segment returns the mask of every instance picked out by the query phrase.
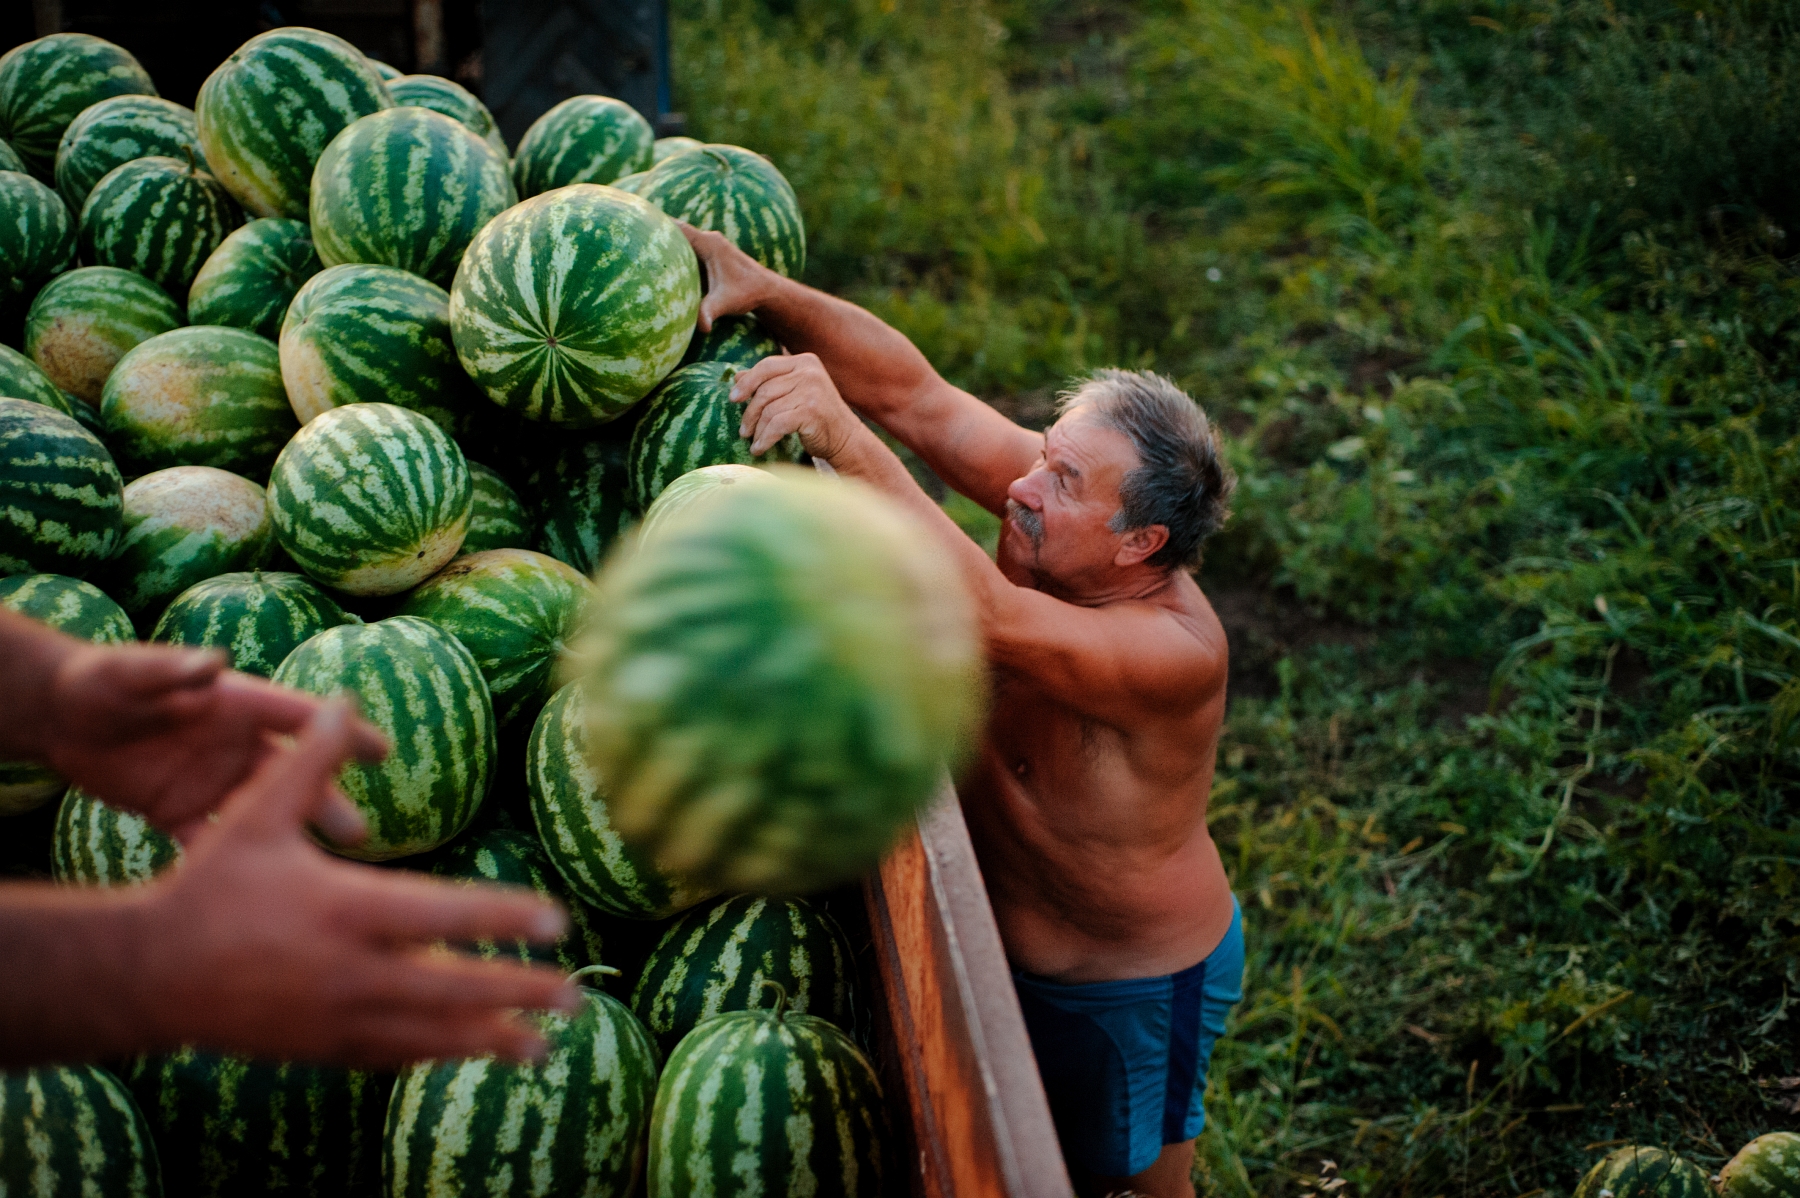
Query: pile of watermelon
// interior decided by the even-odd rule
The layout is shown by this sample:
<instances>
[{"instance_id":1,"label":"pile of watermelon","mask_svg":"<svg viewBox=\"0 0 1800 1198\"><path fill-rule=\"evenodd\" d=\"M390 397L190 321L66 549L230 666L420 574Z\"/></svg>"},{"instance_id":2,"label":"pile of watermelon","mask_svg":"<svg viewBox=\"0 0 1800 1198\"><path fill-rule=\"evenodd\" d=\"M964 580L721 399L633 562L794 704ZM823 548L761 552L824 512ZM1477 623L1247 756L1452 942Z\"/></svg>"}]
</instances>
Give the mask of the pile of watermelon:
<instances>
[{"instance_id":1,"label":"pile of watermelon","mask_svg":"<svg viewBox=\"0 0 1800 1198\"><path fill-rule=\"evenodd\" d=\"M1800 1133L1777 1131L1758 1136L1745 1145L1711 1178L1701 1167L1675 1152L1656 1147L1631 1144L1613 1150L1589 1169L1575 1190L1575 1198L1800 1198Z\"/></svg>"},{"instance_id":2,"label":"pile of watermelon","mask_svg":"<svg viewBox=\"0 0 1800 1198\"><path fill-rule=\"evenodd\" d=\"M721 232L777 272L801 271L806 241L795 193L771 162L746 148L663 138L616 99L576 96L542 116L510 155L485 106L455 82L401 74L317 30L283 27L252 38L214 71L190 110L163 99L129 52L87 34L52 34L0 59L0 604L95 643L149 640L222 649L236 668L322 695L351 694L394 744L388 758L341 775L372 833L346 855L459 877L529 885L569 906L573 929L554 947L482 944L477 951L546 961L587 981L585 1008L542 1021L552 1053L535 1067L481 1060L425 1062L395 1077L181 1051L110 1072L85 1066L0 1075L0 1190L153 1194L597 1194L878 1193L894 1166L846 938L823 904L801 897L869 869L928 794L978 718L973 625L921 533L854 485L761 469L802 457L796 441L754 459L727 394L737 371L782 349L748 316L696 332L702 272L674 217ZM57 804L50 858L66 884L137 885L180 859L161 832L27 763L0 763L0 817Z\"/></svg>"}]
</instances>

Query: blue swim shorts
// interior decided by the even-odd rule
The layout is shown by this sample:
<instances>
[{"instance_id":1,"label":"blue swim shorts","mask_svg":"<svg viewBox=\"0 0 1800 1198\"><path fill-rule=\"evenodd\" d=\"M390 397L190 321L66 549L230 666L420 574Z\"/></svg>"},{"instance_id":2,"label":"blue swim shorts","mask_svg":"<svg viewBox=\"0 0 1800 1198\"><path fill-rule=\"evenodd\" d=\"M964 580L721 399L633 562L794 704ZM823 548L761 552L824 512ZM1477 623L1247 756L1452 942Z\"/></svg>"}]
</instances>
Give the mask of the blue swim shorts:
<instances>
[{"instance_id":1,"label":"blue swim shorts","mask_svg":"<svg viewBox=\"0 0 1800 1198\"><path fill-rule=\"evenodd\" d=\"M1151 1166L1164 1146L1194 1139L1204 1127L1203 1093L1214 1042L1224 1033L1227 1011L1241 999L1245 952L1241 914L1234 898L1233 918L1224 939L1206 959L1175 974L1074 985L1057 984L1014 970L1013 979L1065 1158L1071 1165L1102 1177L1129 1177Z\"/></svg>"}]
</instances>

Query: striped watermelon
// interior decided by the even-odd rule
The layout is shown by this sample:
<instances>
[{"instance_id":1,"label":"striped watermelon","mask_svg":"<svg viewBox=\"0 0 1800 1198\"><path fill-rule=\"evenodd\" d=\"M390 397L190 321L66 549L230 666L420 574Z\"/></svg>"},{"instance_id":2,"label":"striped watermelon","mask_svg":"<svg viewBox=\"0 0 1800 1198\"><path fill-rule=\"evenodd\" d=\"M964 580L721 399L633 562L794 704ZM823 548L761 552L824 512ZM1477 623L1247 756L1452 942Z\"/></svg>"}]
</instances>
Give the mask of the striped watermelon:
<instances>
[{"instance_id":1,"label":"striped watermelon","mask_svg":"<svg viewBox=\"0 0 1800 1198\"><path fill-rule=\"evenodd\" d=\"M17 398L40 404L73 417L78 404L63 393L33 361L9 346L0 345L0 397Z\"/></svg>"},{"instance_id":2,"label":"striped watermelon","mask_svg":"<svg viewBox=\"0 0 1800 1198\"><path fill-rule=\"evenodd\" d=\"M633 918L663 918L717 894L659 870L647 856L625 845L611 827L608 811L610 798L589 758L584 699L580 683L571 683L557 692L545 706L534 725L528 749L527 776L533 816L544 847L575 896L606 913Z\"/></svg>"},{"instance_id":3,"label":"striped watermelon","mask_svg":"<svg viewBox=\"0 0 1800 1198\"><path fill-rule=\"evenodd\" d=\"M105 382L127 351L154 337L183 325L181 305L161 287L133 271L107 266L90 266L69 271L48 283L37 295L25 320L24 349L56 386L97 409L101 401Z\"/></svg>"},{"instance_id":4,"label":"striped watermelon","mask_svg":"<svg viewBox=\"0 0 1800 1198\"><path fill-rule=\"evenodd\" d=\"M520 198L526 198L576 183L607 184L622 176L647 169L651 165L654 134L648 122L634 108L620 100L598 95L578 95L562 101L536 119L520 139L511 171Z\"/></svg>"},{"instance_id":5,"label":"striped watermelon","mask_svg":"<svg viewBox=\"0 0 1800 1198\"><path fill-rule=\"evenodd\" d=\"M1575 1198L1714 1198L1715 1193L1704 1171L1678 1155L1655 1147L1629 1145L1613 1151L1590 1169L1575 1191Z\"/></svg>"},{"instance_id":6,"label":"striped watermelon","mask_svg":"<svg viewBox=\"0 0 1800 1198\"><path fill-rule=\"evenodd\" d=\"M615 554L601 575L588 654L590 733L594 768L611 786L610 816L621 837L669 869L725 890L796 894L848 880L873 866L939 783L945 763L970 743L980 715L980 645L961 580L931 533L895 505L859 484L793 471L768 485L716 490L670 520L629 554Z\"/></svg>"},{"instance_id":7,"label":"striped watermelon","mask_svg":"<svg viewBox=\"0 0 1800 1198\"><path fill-rule=\"evenodd\" d=\"M382 1129L394 1079L389 1075L299 1064L254 1061L184 1048L172 1054L138 1058L125 1072L126 1082L144 1112L155 1137L166 1191L189 1198L238 1198L243 1195L277 1194L305 1198L379 1198Z\"/></svg>"},{"instance_id":8,"label":"striped watermelon","mask_svg":"<svg viewBox=\"0 0 1800 1198\"><path fill-rule=\"evenodd\" d=\"M45 180L52 178L58 146L67 127L83 110L108 98L126 94L157 95L153 82L135 58L121 47L97 37L79 33L55 33L15 47L0 57L0 137L5 139L34 174Z\"/></svg>"},{"instance_id":9,"label":"striped watermelon","mask_svg":"<svg viewBox=\"0 0 1800 1198\"><path fill-rule=\"evenodd\" d=\"M468 462L473 488L473 500L467 536L461 548L463 555L493 549L512 548L523 549L532 546L533 524L516 492L497 472L479 463Z\"/></svg>"},{"instance_id":10,"label":"striped watermelon","mask_svg":"<svg viewBox=\"0 0 1800 1198\"><path fill-rule=\"evenodd\" d=\"M390 97L395 105L423 107L455 119L484 141L504 162L509 156L508 147L491 113L483 103L465 88L452 80L437 75L415 74L386 79Z\"/></svg>"},{"instance_id":11,"label":"striped watermelon","mask_svg":"<svg viewBox=\"0 0 1800 1198\"><path fill-rule=\"evenodd\" d=\"M381 80L385 83L399 79L403 77L403 72L383 61L376 59L370 58L366 60L374 70Z\"/></svg>"},{"instance_id":12,"label":"striped watermelon","mask_svg":"<svg viewBox=\"0 0 1800 1198\"><path fill-rule=\"evenodd\" d=\"M221 326L192 326L157 335L122 356L103 388L100 408L109 441L132 472L141 473L179 465L209 465L261 481L298 427L281 382L277 345L249 331Z\"/></svg>"},{"instance_id":13,"label":"striped watermelon","mask_svg":"<svg viewBox=\"0 0 1800 1198\"><path fill-rule=\"evenodd\" d=\"M700 468L681 475L662 490L656 499L646 510L639 528L640 540L648 537L698 500L723 487L743 485L753 486L773 480L773 474L759 468L733 463L728 463Z\"/></svg>"},{"instance_id":14,"label":"striped watermelon","mask_svg":"<svg viewBox=\"0 0 1800 1198\"><path fill-rule=\"evenodd\" d=\"M763 156L734 145L711 144L667 158L653 168L651 178L641 187L641 195L667 213L701 229L718 231L749 255L784 276L798 277L805 265L806 245L804 226L796 195L782 173Z\"/></svg>"},{"instance_id":15,"label":"striped watermelon","mask_svg":"<svg viewBox=\"0 0 1800 1198\"><path fill-rule=\"evenodd\" d=\"M21 173L29 173L25 163L5 140L0 139L0 171L11 171Z\"/></svg>"},{"instance_id":16,"label":"striped watermelon","mask_svg":"<svg viewBox=\"0 0 1800 1198\"><path fill-rule=\"evenodd\" d=\"M556 559L525 549L496 549L458 557L406 596L397 613L429 619L457 638L471 652L482 670L501 725L519 718L532 719L555 690L570 679L565 657L584 626L592 585L586 577Z\"/></svg>"},{"instance_id":17,"label":"striped watermelon","mask_svg":"<svg viewBox=\"0 0 1800 1198\"><path fill-rule=\"evenodd\" d=\"M519 204L492 220L473 240L451 288L451 323L458 356L473 379L499 404L535 420L571 427L593 426L614 419L649 392L677 364L692 334L700 296L697 260L677 226L641 200L612 188L582 184L562 188Z\"/></svg>"},{"instance_id":18,"label":"striped watermelon","mask_svg":"<svg viewBox=\"0 0 1800 1198\"><path fill-rule=\"evenodd\" d=\"M642 170L618 178L609 185L618 190L622 190L635 195L640 194L642 185L649 177L649 170Z\"/></svg>"},{"instance_id":19,"label":"striped watermelon","mask_svg":"<svg viewBox=\"0 0 1800 1198\"><path fill-rule=\"evenodd\" d=\"M620 534L631 524L627 462L628 441L610 430L599 435L568 441L535 470L526 482L526 499L534 508L538 524L535 548L591 576Z\"/></svg>"},{"instance_id":20,"label":"striped watermelon","mask_svg":"<svg viewBox=\"0 0 1800 1198\"><path fill-rule=\"evenodd\" d=\"M1758 1136L1743 1146L1722 1169L1718 1179L1721 1198L1797 1198L1800 1194L1800 1133L1777 1131Z\"/></svg>"},{"instance_id":21,"label":"striped watermelon","mask_svg":"<svg viewBox=\"0 0 1800 1198\"><path fill-rule=\"evenodd\" d=\"M53 871L58 881L70 884L120 886L145 882L176 862L182 853L176 842L139 815L105 803L76 787L69 788L58 810L52 848Z\"/></svg>"},{"instance_id":22,"label":"striped watermelon","mask_svg":"<svg viewBox=\"0 0 1800 1198\"><path fill-rule=\"evenodd\" d=\"M240 210L216 179L192 163L159 156L137 158L113 169L95 185L81 211L77 240L84 262L133 270L156 282L175 297L185 297L202 264L231 230L243 222Z\"/></svg>"},{"instance_id":23,"label":"striped watermelon","mask_svg":"<svg viewBox=\"0 0 1800 1198\"><path fill-rule=\"evenodd\" d=\"M698 1193L727 1198L856 1198L883 1194L890 1166L885 1111L879 1082L871 1063L842 1031L822 1018L785 1012L786 999L776 984L775 1008L724 1013L701 1024L670 1054L658 1088L651 1121L647 1198L687 1198Z\"/></svg>"},{"instance_id":24,"label":"striped watermelon","mask_svg":"<svg viewBox=\"0 0 1800 1198\"><path fill-rule=\"evenodd\" d=\"M77 1065L0 1073L0 1194L121 1198L160 1198L163 1193L156 1150L146 1121L124 1086L113 1075L98 1067Z\"/></svg>"},{"instance_id":25,"label":"striped watermelon","mask_svg":"<svg viewBox=\"0 0 1800 1198\"><path fill-rule=\"evenodd\" d=\"M575 1014L551 1013L536 1017L550 1050L538 1064L505 1064L489 1057L417 1064L401 1074L388 1110L383 1166L389 1198L472 1198L503 1194L625 1196L632 1194L643 1167L645 1133L660 1059L646 1032L622 1005L605 994L583 988L583 1003Z\"/></svg>"},{"instance_id":26,"label":"striped watermelon","mask_svg":"<svg viewBox=\"0 0 1800 1198\"><path fill-rule=\"evenodd\" d=\"M730 387L741 368L726 362L697 362L676 370L650 398L634 429L627 457L632 501L639 511L647 509L670 482L691 471L710 465L797 461L803 451L798 436L790 434L766 455L752 456L749 441L738 434L745 407L729 398Z\"/></svg>"},{"instance_id":27,"label":"striped watermelon","mask_svg":"<svg viewBox=\"0 0 1800 1198\"><path fill-rule=\"evenodd\" d=\"M72 213L79 213L96 183L114 168L136 158L155 155L204 163L194 113L188 108L153 95L122 95L103 100L81 112L63 134L55 157L55 186Z\"/></svg>"},{"instance_id":28,"label":"striped watermelon","mask_svg":"<svg viewBox=\"0 0 1800 1198\"><path fill-rule=\"evenodd\" d=\"M705 361L727 363L747 368L767 357L781 355L784 351L780 344L768 333L753 314L724 316L716 320L711 332L696 331L682 364Z\"/></svg>"},{"instance_id":29,"label":"striped watermelon","mask_svg":"<svg viewBox=\"0 0 1800 1198\"><path fill-rule=\"evenodd\" d=\"M341 38L313 29L285 26L257 35L238 49L204 81L195 103L198 129L207 164L237 201L253 215L308 219L309 191L315 165L332 138L360 117L392 106L379 74L355 48Z\"/></svg>"},{"instance_id":30,"label":"striped watermelon","mask_svg":"<svg viewBox=\"0 0 1800 1198\"><path fill-rule=\"evenodd\" d=\"M671 136L656 139L653 144L652 153L652 165L656 164L677 154L703 147L703 143L697 139L685 136Z\"/></svg>"},{"instance_id":31,"label":"striped watermelon","mask_svg":"<svg viewBox=\"0 0 1800 1198\"><path fill-rule=\"evenodd\" d=\"M20 574L0 579L0 606L45 624L68 635L100 644L128 643L136 639L128 616L113 600L89 583L57 574ZM67 783L43 766L29 762L0 762L0 816L17 815L36 808L63 791Z\"/></svg>"},{"instance_id":32,"label":"striped watermelon","mask_svg":"<svg viewBox=\"0 0 1800 1198\"><path fill-rule=\"evenodd\" d=\"M325 264L374 263L398 267L448 287L470 241L493 217L517 202L503 157L455 119L427 109L407 105L365 116L338 134L319 159L312 182L309 219L320 258Z\"/></svg>"},{"instance_id":33,"label":"striped watermelon","mask_svg":"<svg viewBox=\"0 0 1800 1198\"><path fill-rule=\"evenodd\" d=\"M525 962L545 962L570 973L601 961L612 919L572 898L534 833L519 829L498 827L465 835L431 857L429 870L437 876L527 887L564 905L570 916L569 930L553 945L536 945L520 940L504 947L489 940L474 944L476 954L487 959L503 954Z\"/></svg>"},{"instance_id":34,"label":"striped watermelon","mask_svg":"<svg viewBox=\"0 0 1800 1198\"><path fill-rule=\"evenodd\" d=\"M57 574L18 574L0 579L0 606L40 622L65 634L97 644L125 644L136 640L129 617L115 601L91 583Z\"/></svg>"},{"instance_id":35,"label":"striped watermelon","mask_svg":"<svg viewBox=\"0 0 1800 1198\"><path fill-rule=\"evenodd\" d=\"M17 320L16 312L27 305L44 284L73 265L76 251L75 223L57 193L27 174L0 171L0 308L7 310L9 320Z\"/></svg>"},{"instance_id":36,"label":"striped watermelon","mask_svg":"<svg viewBox=\"0 0 1800 1198\"><path fill-rule=\"evenodd\" d=\"M339 785L367 818L371 834L361 845L337 850L362 860L386 860L428 851L448 842L468 825L488 791L495 748L495 725L491 701L475 660L457 640L426 620L398 615L372 624L347 624L321 632L291 652L272 675L275 682L318 695L354 694L363 714L386 735L392 747L386 759L374 765L349 763L339 776Z\"/></svg>"},{"instance_id":37,"label":"striped watermelon","mask_svg":"<svg viewBox=\"0 0 1800 1198\"><path fill-rule=\"evenodd\" d=\"M191 586L172 601L160 617L150 638L157 642L226 650L233 669L268 678L294 648L325 629L357 622L317 586L297 573L259 571L224 573Z\"/></svg>"},{"instance_id":38,"label":"striped watermelon","mask_svg":"<svg viewBox=\"0 0 1800 1198\"><path fill-rule=\"evenodd\" d=\"M330 587L356 595L394 595L429 577L457 554L466 532L472 505L472 485L464 457L452 439L426 417L391 404L358 403L327 411L307 424L280 454L270 482L271 508L278 541L303 571Z\"/></svg>"},{"instance_id":39,"label":"striped watermelon","mask_svg":"<svg viewBox=\"0 0 1800 1198\"><path fill-rule=\"evenodd\" d=\"M283 377L290 403L303 424L339 405L362 402L393 403L427 416L454 437L467 430L478 411L492 406L471 382L457 359L450 335L447 292L429 281L393 266L358 264L331 266L309 280L295 296L282 325L279 343Z\"/></svg>"},{"instance_id":40,"label":"striped watermelon","mask_svg":"<svg viewBox=\"0 0 1800 1198\"><path fill-rule=\"evenodd\" d=\"M228 235L205 261L187 292L188 320L195 325L225 325L245 329L274 341L279 335L284 315L297 290L322 269L305 222L274 217L252 220Z\"/></svg>"},{"instance_id":41,"label":"striped watermelon","mask_svg":"<svg viewBox=\"0 0 1800 1198\"><path fill-rule=\"evenodd\" d=\"M795 1013L816 1015L847 1031L852 1030L851 950L834 919L804 900L738 896L686 912L668 929L646 963L632 995L631 1007L667 1054L703 1020L724 1012L751 1010L761 1005L764 982L776 982L783 988Z\"/></svg>"},{"instance_id":42,"label":"striped watermelon","mask_svg":"<svg viewBox=\"0 0 1800 1198\"><path fill-rule=\"evenodd\" d=\"M209 467L188 466L165 469L141 476L124 488L124 536L103 574L108 590L147 633L170 601L197 583L226 573L252 569L264 563L274 542L263 487L238 475Z\"/></svg>"},{"instance_id":43,"label":"striped watermelon","mask_svg":"<svg viewBox=\"0 0 1800 1198\"><path fill-rule=\"evenodd\" d=\"M72 418L41 404L6 397L0 400L0 574L55 573L81 577L109 557L122 534L122 480L107 448Z\"/></svg>"}]
</instances>

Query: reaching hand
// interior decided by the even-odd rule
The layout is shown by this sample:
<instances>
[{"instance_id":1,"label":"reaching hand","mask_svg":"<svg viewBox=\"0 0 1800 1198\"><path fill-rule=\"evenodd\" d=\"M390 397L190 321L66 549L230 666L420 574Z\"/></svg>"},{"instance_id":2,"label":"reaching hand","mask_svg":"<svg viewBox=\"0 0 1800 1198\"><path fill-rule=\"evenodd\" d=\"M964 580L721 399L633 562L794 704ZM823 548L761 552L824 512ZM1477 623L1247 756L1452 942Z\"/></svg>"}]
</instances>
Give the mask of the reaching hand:
<instances>
[{"instance_id":1,"label":"reaching hand","mask_svg":"<svg viewBox=\"0 0 1800 1198\"><path fill-rule=\"evenodd\" d=\"M714 322L721 317L751 312L765 301L773 284L779 283L781 276L756 261L720 233L698 229L682 221L677 222L699 259L704 271L706 290L699 312L698 325L701 332L711 332Z\"/></svg>"},{"instance_id":2,"label":"reaching hand","mask_svg":"<svg viewBox=\"0 0 1800 1198\"><path fill-rule=\"evenodd\" d=\"M555 906L526 890L438 881L331 858L308 840L302 827L328 799L337 769L359 749L359 734L346 704L332 701L314 712L294 745L272 749L189 846L181 865L148 887L134 968L150 1039L165 1046L186 1043L271 1059L388 1067L419 1059L495 1055L521 1060L542 1052L542 1040L515 1012L551 1008L574 1009L577 994L553 970L500 961L483 961L429 947L438 941L551 940L561 933L566 918Z\"/></svg>"},{"instance_id":3,"label":"reaching hand","mask_svg":"<svg viewBox=\"0 0 1800 1198\"><path fill-rule=\"evenodd\" d=\"M35 704L40 757L63 777L111 803L134 810L183 841L190 839L217 805L275 751L277 735L295 732L322 710L325 701L229 670L220 653L156 645L100 646L70 643ZM312 814L321 832L338 843L353 843L366 833L366 825L352 804L334 789ZM370 724L352 718L347 729L350 756L376 761L387 751L384 739Z\"/></svg>"},{"instance_id":4,"label":"reaching hand","mask_svg":"<svg viewBox=\"0 0 1800 1198\"><path fill-rule=\"evenodd\" d=\"M857 434L869 435L859 420L849 408L819 358L810 352L797 355L767 357L735 377L729 399L746 404L738 434L750 439L752 454L765 454L789 434L797 434L809 455L832 463Z\"/></svg>"}]
</instances>

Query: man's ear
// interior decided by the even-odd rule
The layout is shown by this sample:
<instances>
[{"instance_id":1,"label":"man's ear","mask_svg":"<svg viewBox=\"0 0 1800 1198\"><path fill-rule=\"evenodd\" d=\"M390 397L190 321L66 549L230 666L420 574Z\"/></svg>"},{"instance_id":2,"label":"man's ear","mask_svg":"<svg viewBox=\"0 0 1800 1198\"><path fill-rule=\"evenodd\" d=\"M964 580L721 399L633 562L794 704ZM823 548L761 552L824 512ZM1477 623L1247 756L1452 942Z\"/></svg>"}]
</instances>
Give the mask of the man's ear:
<instances>
[{"instance_id":1,"label":"man's ear","mask_svg":"<svg viewBox=\"0 0 1800 1198\"><path fill-rule=\"evenodd\" d=\"M1139 564L1155 554L1168 542L1169 534L1166 525L1156 524L1127 532L1121 540L1115 559L1115 566L1127 567Z\"/></svg>"}]
</instances>

